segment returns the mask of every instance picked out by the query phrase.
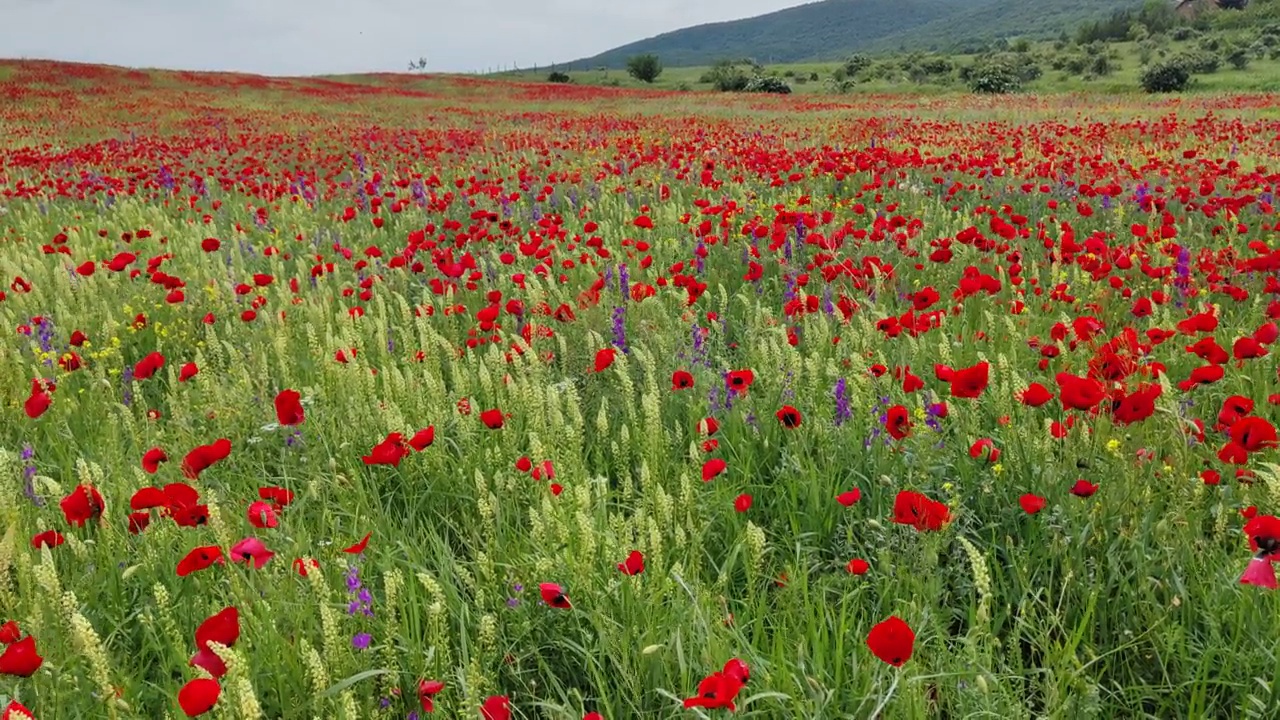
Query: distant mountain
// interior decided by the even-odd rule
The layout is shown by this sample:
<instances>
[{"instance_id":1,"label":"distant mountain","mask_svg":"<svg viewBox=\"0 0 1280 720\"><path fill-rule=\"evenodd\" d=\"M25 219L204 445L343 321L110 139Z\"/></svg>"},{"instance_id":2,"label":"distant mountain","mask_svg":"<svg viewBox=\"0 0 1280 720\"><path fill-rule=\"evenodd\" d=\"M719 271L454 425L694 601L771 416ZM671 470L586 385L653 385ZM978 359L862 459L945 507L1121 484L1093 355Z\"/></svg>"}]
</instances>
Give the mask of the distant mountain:
<instances>
[{"instance_id":1,"label":"distant mountain","mask_svg":"<svg viewBox=\"0 0 1280 720\"><path fill-rule=\"evenodd\" d=\"M751 18L693 26L634 42L592 57L559 65L568 69L621 68L629 57L645 53L657 54L667 66L709 65L724 59L752 58L763 63L783 63L839 59L853 52L898 49L951 49L966 41L1016 36L1034 38L1051 37L1065 31L1069 34L1082 22L1141 5L1143 0L823 0Z\"/></svg>"}]
</instances>

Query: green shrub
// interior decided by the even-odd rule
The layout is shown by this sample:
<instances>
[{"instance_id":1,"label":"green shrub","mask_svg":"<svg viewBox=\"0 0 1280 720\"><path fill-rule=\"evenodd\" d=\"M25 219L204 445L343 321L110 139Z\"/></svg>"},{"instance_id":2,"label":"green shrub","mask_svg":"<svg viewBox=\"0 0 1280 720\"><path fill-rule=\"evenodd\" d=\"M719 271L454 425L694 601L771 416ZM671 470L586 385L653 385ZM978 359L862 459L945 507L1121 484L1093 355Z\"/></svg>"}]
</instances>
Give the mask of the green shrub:
<instances>
[{"instance_id":1,"label":"green shrub","mask_svg":"<svg viewBox=\"0 0 1280 720\"><path fill-rule=\"evenodd\" d=\"M644 54L631 57L627 61L627 72L633 77L645 83L652 83L662 74L663 67L659 58L652 54Z\"/></svg>"},{"instance_id":2,"label":"green shrub","mask_svg":"<svg viewBox=\"0 0 1280 720\"><path fill-rule=\"evenodd\" d=\"M782 94L791 94L792 88L781 78L769 76L756 76L748 81L744 89L747 92Z\"/></svg>"},{"instance_id":3,"label":"green shrub","mask_svg":"<svg viewBox=\"0 0 1280 720\"><path fill-rule=\"evenodd\" d=\"M1213 74L1220 68L1221 58L1216 54L1199 50L1192 50L1180 54L1173 59L1174 62L1181 63L1190 74Z\"/></svg>"},{"instance_id":4,"label":"green shrub","mask_svg":"<svg viewBox=\"0 0 1280 720\"><path fill-rule=\"evenodd\" d=\"M551 83L568 83L572 82L571 77L566 73L559 71L553 71L548 76L547 81Z\"/></svg>"},{"instance_id":5,"label":"green shrub","mask_svg":"<svg viewBox=\"0 0 1280 720\"><path fill-rule=\"evenodd\" d=\"M1184 64L1176 60L1171 60L1147 68L1140 76L1140 84L1144 91L1151 93L1165 93L1180 92L1186 89L1190 83L1191 73Z\"/></svg>"},{"instance_id":6,"label":"green shrub","mask_svg":"<svg viewBox=\"0 0 1280 720\"><path fill-rule=\"evenodd\" d=\"M970 70L967 82L974 93L985 94L1003 94L1015 92L1021 89L1023 81L1022 76L1016 68L1011 63L1004 61L990 61L974 67Z\"/></svg>"}]
</instances>

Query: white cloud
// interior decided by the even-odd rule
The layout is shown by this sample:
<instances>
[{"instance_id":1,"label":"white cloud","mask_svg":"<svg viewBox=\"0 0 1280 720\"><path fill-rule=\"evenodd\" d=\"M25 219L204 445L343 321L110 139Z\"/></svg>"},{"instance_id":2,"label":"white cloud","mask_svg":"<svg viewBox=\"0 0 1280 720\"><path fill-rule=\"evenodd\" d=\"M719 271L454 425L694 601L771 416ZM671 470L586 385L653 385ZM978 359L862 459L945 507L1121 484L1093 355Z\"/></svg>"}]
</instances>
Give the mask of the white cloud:
<instances>
[{"instance_id":1,"label":"white cloud","mask_svg":"<svg viewBox=\"0 0 1280 720\"><path fill-rule=\"evenodd\" d=\"M797 0L655 0L632 2L613 0L549 0L539 3L512 0L384 0L376 3L365 0L0 0L0 57L22 57L195 70L226 70L278 75L402 71L409 60L425 56L432 71L465 72L568 61L657 34L692 25L751 16L797 4Z\"/></svg>"}]
</instances>

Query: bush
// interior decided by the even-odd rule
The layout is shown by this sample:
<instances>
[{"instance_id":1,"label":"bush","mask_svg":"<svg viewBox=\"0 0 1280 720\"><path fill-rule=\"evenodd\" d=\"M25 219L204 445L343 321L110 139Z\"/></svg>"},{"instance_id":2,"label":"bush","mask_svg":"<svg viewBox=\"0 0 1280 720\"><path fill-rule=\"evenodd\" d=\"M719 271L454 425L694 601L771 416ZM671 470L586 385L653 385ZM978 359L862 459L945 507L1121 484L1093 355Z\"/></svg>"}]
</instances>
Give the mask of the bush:
<instances>
[{"instance_id":1,"label":"bush","mask_svg":"<svg viewBox=\"0 0 1280 720\"><path fill-rule=\"evenodd\" d=\"M745 90L748 83L751 79L751 75L740 66L731 61L721 61L700 77L699 82L710 84L718 91L725 92L739 92Z\"/></svg>"},{"instance_id":2,"label":"bush","mask_svg":"<svg viewBox=\"0 0 1280 720\"><path fill-rule=\"evenodd\" d=\"M1003 94L1015 92L1021 88L1023 80L1017 69L1010 63L1002 61L990 61L970 69L967 80L970 88L974 93L985 94Z\"/></svg>"},{"instance_id":3,"label":"bush","mask_svg":"<svg viewBox=\"0 0 1280 720\"><path fill-rule=\"evenodd\" d=\"M548 76L547 81L551 83L568 83L572 82L571 77L566 73L558 71L553 71Z\"/></svg>"},{"instance_id":4,"label":"bush","mask_svg":"<svg viewBox=\"0 0 1280 720\"><path fill-rule=\"evenodd\" d=\"M1175 57L1173 61L1182 64L1190 74L1213 74L1220 68L1221 58L1213 53L1197 50L1182 53Z\"/></svg>"},{"instance_id":5,"label":"bush","mask_svg":"<svg viewBox=\"0 0 1280 720\"><path fill-rule=\"evenodd\" d=\"M1246 49L1242 48L1238 48L1227 55L1227 62L1234 68L1238 70L1245 70L1250 62L1250 58Z\"/></svg>"},{"instance_id":6,"label":"bush","mask_svg":"<svg viewBox=\"0 0 1280 720\"><path fill-rule=\"evenodd\" d=\"M1151 93L1165 93L1180 92L1186 89L1190 83L1191 73L1184 64L1176 60L1171 60L1147 68L1140 76L1140 84L1144 91Z\"/></svg>"},{"instance_id":7,"label":"bush","mask_svg":"<svg viewBox=\"0 0 1280 720\"><path fill-rule=\"evenodd\" d=\"M660 59L651 53L631 57L627 62L627 71L633 77L645 83L653 83L661 74L663 69Z\"/></svg>"},{"instance_id":8,"label":"bush","mask_svg":"<svg viewBox=\"0 0 1280 720\"><path fill-rule=\"evenodd\" d=\"M748 81L744 89L747 92L782 94L790 94L792 89L782 78L767 76L756 76Z\"/></svg>"}]
</instances>

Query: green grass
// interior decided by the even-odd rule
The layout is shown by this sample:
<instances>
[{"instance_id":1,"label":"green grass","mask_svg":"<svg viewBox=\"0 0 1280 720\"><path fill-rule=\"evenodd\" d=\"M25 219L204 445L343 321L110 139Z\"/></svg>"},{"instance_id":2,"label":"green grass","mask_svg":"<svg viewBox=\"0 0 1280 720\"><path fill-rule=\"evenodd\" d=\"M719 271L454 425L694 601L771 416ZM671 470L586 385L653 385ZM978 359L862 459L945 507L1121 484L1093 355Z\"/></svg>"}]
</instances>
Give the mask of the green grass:
<instances>
[{"instance_id":1,"label":"green grass","mask_svg":"<svg viewBox=\"0 0 1280 720\"><path fill-rule=\"evenodd\" d=\"M1042 77L1025 85L1024 90L1030 93L1058 93L1095 92L1109 94L1133 92L1139 88L1139 79L1143 66L1135 42L1108 44L1107 49L1115 55L1113 73L1093 78L1051 69L1046 59L1056 52L1051 42L1035 44L1032 51L1043 71ZM655 83L645 84L629 76L625 70L603 69L584 71L570 70L565 73L577 84L631 88L650 87L665 90L712 91L713 86L698 81L710 70L710 66L666 67ZM1245 70L1237 70L1224 62L1216 73L1196 76L1192 90L1212 92L1280 92L1280 60L1253 57ZM886 77L860 78L853 93L943 94L968 92L968 88L957 78L954 71L943 81L913 82L899 66L909 56L901 54L881 54L872 56L882 65L889 64L897 68ZM832 94L832 88L828 81L841 63L835 62L767 65L766 72L785 78L797 94ZM494 76L532 82L545 82L551 69L540 69L499 73ZM1171 56L1194 47L1194 41L1166 42L1167 53ZM953 54L945 56L958 68L975 62L974 55ZM818 81L796 82L797 77L809 77L813 72L819 75Z\"/></svg>"},{"instance_id":2,"label":"green grass","mask_svg":"<svg viewBox=\"0 0 1280 720\"><path fill-rule=\"evenodd\" d=\"M341 83L151 72L146 84L119 68L1 63L26 93L0 116L0 290L0 616L35 638L45 664L29 678L0 675L0 692L47 718L175 719L201 622L229 605L239 608L242 628L213 718L408 718L420 679L444 680L434 717L475 718L488 695L509 695L517 719L726 717L681 707L705 677L736 656L752 669L734 718L1058 718L1275 717L1280 714L1280 594L1238 583L1251 554L1241 512L1280 510L1275 449L1251 453L1244 482L1217 456L1227 437L1213 428L1228 397L1248 396L1257 417L1277 421L1275 356L1223 364L1223 379L1183 391L1177 385L1203 364L1180 333L1157 345L1146 334L1216 306L1215 340L1229 350L1268 319L1266 273L1238 273L1231 262L1275 245L1265 201L1278 122L1267 95L1196 94L1174 100L1130 94L751 96L706 93L656 94L433 76L348 77ZM1129 391L1161 382L1151 417L1126 426L1110 414L1022 405L1017 394L1034 380L1058 393L1057 372L1103 374ZM127 531L134 493L187 481L208 507L208 523L184 528L156 508L142 534ZM261 570L233 562L177 577L177 562L196 546L229 547L252 536L277 553ZM917 633L911 660L893 669L867 648L868 631L892 614ZM894 500L909 489L946 505L951 521L933 532L894 522ZM386 436L431 427L436 441L394 467L362 461ZM934 365L962 368L988 361L991 381L978 398L956 398ZM294 491L275 528L254 528L249 509L265 485ZM75 527L59 505L81 483L102 492L103 514ZM178 469L189 450L228 438L232 453L193 480ZM278 422L272 400L286 387L303 396L300 440ZM939 328L891 333L932 286ZM1160 229L1165 217L1137 204L1144 192L1163 202L1176 237L1138 241L1134 226ZM892 404L906 409L913 433L890 443L882 416ZM28 417L33 377L57 382L47 411ZM752 369L756 381L727 407L726 371ZM619 306L627 351L596 373L599 352L613 345ZM562 584L573 609L540 604L541 582ZM167 359L151 379L125 379L151 351ZM374 615L347 614L358 584L369 590ZM645 554L645 572L626 577L616 567L635 549ZM520 458L552 462L554 479L520 471ZM957 299L975 271L1000 285ZM170 457L153 476L139 462L155 446ZM1158 292L1171 297L1141 318L1133 302ZM800 427L785 429L775 414L788 404L804 415ZM66 543L37 551L30 539L53 528ZM972 457L979 437L1001 449L999 461ZM102 266L127 251L138 276ZM291 563L315 557L321 570L301 579ZM479 420L490 408L510 413L499 430ZM1047 500L1033 516L1018 503L1029 492ZM1082 477L1100 486L1091 498L1069 492ZM724 459L725 472L704 482L707 459ZM905 368L924 384L909 390L892 369ZM693 389L672 388L679 369L694 375ZM846 508L835 497L856 486L862 499ZM371 532L361 558L342 551ZM862 577L845 570L854 557L871 565ZM1223 472L1220 486L1200 480L1208 467ZM1206 442L1192 441L1194 418L1204 421ZM63 233L70 255L45 251ZM384 199L377 228L368 198ZM1087 197L1114 182L1116 198ZM953 259L930 258L948 240ZM1232 216L1209 205L1239 201ZM1025 230L1004 231L990 212ZM83 367L58 366L73 351Z\"/></svg>"}]
</instances>

